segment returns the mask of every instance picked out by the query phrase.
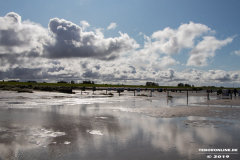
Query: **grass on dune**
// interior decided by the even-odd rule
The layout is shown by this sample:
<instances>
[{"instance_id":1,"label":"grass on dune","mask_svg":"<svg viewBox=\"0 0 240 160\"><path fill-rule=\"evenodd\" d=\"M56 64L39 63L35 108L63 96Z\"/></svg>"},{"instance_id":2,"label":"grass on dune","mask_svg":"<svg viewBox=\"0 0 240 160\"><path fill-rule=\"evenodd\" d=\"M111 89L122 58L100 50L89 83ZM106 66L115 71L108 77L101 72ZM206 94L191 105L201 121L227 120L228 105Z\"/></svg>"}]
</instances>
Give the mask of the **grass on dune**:
<instances>
[{"instance_id":1,"label":"grass on dune","mask_svg":"<svg viewBox=\"0 0 240 160\"><path fill-rule=\"evenodd\" d=\"M185 89L195 89L193 88L200 89L198 88L205 89L221 89L218 87L187 87L169 86L152 86L134 85L119 85L101 84L79 84L61 83L39 83L21 82L0 82L0 85L18 85L35 86L49 86L55 87L59 86L60 87L107 87L105 88L109 87L114 88L114 87L127 88L164 88ZM231 88L223 88L226 89L233 89Z\"/></svg>"}]
</instances>

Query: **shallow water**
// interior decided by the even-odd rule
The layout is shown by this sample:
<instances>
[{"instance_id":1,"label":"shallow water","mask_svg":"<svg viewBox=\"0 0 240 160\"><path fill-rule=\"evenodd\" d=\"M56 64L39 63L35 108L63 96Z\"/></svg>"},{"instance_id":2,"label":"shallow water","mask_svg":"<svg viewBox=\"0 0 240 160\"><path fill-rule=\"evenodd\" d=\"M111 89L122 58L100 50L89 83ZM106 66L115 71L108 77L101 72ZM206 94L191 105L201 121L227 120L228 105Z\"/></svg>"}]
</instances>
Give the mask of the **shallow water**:
<instances>
[{"instance_id":1,"label":"shallow water","mask_svg":"<svg viewBox=\"0 0 240 160\"><path fill-rule=\"evenodd\" d=\"M136 96L132 96L135 94L132 92L122 92L120 97L117 92L110 92L114 94L113 98L102 94L107 92L103 91L98 91L93 93L92 91L88 91L81 93L81 91L76 91L75 90L76 94L69 94L49 92L35 92L34 94L30 93L18 93L9 91L1 92L0 103L1 101L0 107L5 107L9 108L14 107L21 107L19 108L27 107L31 107L36 108L48 105L70 105L83 104L106 103L112 103L121 102L126 103L127 107L147 107L145 106L154 107L177 107L181 105L197 105L194 103L204 102L207 100L207 96L189 96L188 99L185 92L181 92L181 96L177 96L173 95L173 98L167 98L167 93L162 92L162 93L157 92L153 92L153 97L137 96L141 94L150 96L152 94L149 92L139 92L141 93L136 92ZM217 99L217 97L214 93L210 97L210 99ZM171 92L168 94L171 95Z\"/></svg>"},{"instance_id":2,"label":"shallow water","mask_svg":"<svg viewBox=\"0 0 240 160\"><path fill-rule=\"evenodd\" d=\"M92 95L91 92L85 92L82 96L79 91L75 94L52 93L48 92L20 93L5 91L1 91L0 94L1 99L0 104L0 159L207 159L205 154L200 154L199 149L204 148L239 148L240 136L239 137L240 125L239 120L209 118L203 117L161 118L153 118L145 114L124 112L122 108L153 107L176 107L187 104L186 97L178 97L170 99L160 95L152 98L144 97L117 96L117 92L113 97L107 97L103 95ZM189 96L188 104L206 101L206 97ZM229 154L231 159L239 159L239 154ZM212 112L219 112L213 107ZM213 96L209 98L217 98ZM102 92L95 92L97 94Z\"/></svg>"}]
</instances>

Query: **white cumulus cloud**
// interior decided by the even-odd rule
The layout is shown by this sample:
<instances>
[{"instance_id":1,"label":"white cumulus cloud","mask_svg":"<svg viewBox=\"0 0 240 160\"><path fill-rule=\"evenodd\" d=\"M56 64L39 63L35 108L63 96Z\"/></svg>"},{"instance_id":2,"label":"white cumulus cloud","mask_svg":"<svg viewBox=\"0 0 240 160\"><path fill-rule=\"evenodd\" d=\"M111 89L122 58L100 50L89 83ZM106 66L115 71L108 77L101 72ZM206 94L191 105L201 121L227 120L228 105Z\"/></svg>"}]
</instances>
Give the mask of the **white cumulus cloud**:
<instances>
[{"instance_id":1,"label":"white cumulus cloud","mask_svg":"<svg viewBox=\"0 0 240 160\"><path fill-rule=\"evenodd\" d=\"M115 29L117 27L116 23L111 23L107 28L108 30L113 29Z\"/></svg>"},{"instance_id":2,"label":"white cumulus cloud","mask_svg":"<svg viewBox=\"0 0 240 160\"><path fill-rule=\"evenodd\" d=\"M145 50L149 52L155 52L167 54L172 55L172 54L176 54L180 52L182 48L193 48L194 46L194 41L195 39L203 34L209 33L209 32L213 33L215 31L213 31L205 25L197 23L190 22L189 24L182 24L179 28L175 30L168 27L163 30L157 31L152 34L151 38L155 40L149 45L145 47Z\"/></svg>"},{"instance_id":3,"label":"white cumulus cloud","mask_svg":"<svg viewBox=\"0 0 240 160\"><path fill-rule=\"evenodd\" d=\"M232 42L233 38L228 38L224 40L219 40L212 36L205 36L202 41L198 43L196 47L190 52L190 56L187 63L187 66L206 66L207 64L207 58L213 58L215 55L215 51L218 49L222 49L220 48Z\"/></svg>"},{"instance_id":4,"label":"white cumulus cloud","mask_svg":"<svg viewBox=\"0 0 240 160\"><path fill-rule=\"evenodd\" d=\"M11 12L4 17L0 17L0 52L3 63L11 61L12 62L17 62L17 57L30 57L61 58L86 57L99 59L104 60L111 60L119 57L121 53L125 53L135 49L139 47L139 46L135 40L129 37L127 33L123 33L119 32L119 37L109 38L104 38L104 36L100 29L97 29L95 33L91 31L89 32L84 31L83 29L90 25L85 21L81 21L83 28L69 21L62 19L54 18L49 21L48 29L44 28L40 25L29 21L25 21L21 22L21 16L15 13ZM15 54L16 56L10 56L10 54Z\"/></svg>"},{"instance_id":5,"label":"white cumulus cloud","mask_svg":"<svg viewBox=\"0 0 240 160\"><path fill-rule=\"evenodd\" d=\"M234 51L230 54L237 54L235 55L240 56L240 50L236 51L238 50Z\"/></svg>"},{"instance_id":6,"label":"white cumulus cloud","mask_svg":"<svg viewBox=\"0 0 240 160\"><path fill-rule=\"evenodd\" d=\"M143 84L147 81L154 81L160 83L178 83L198 82L202 83L207 82L240 82L240 71L227 72L222 70L216 70L204 71L190 68L183 71L178 71L168 67L181 64L178 60L174 58L175 54L179 54L183 48L191 49L187 65L200 66L206 65L208 59L214 57L216 50L232 42L233 37L220 40L213 36L214 31L205 25L197 23L182 24L176 29L166 28L153 33L150 37L143 33L139 34L144 37L145 42L141 49L138 43L126 33L119 32L119 36L115 37L105 38L103 33L104 29L100 28L90 31L86 31L86 28L90 26L88 22L82 21L77 25L64 19L54 18L49 21L48 28L45 28L40 25L30 21L21 21L21 16L12 12L0 18L0 70L3 78L15 79L19 78L29 80L31 79L49 81L64 80L68 81L72 80L77 81L88 79L101 83L134 82L134 83ZM116 27L116 23L112 23L110 28ZM235 54L240 53L237 50ZM200 38L204 39L199 42Z\"/></svg>"},{"instance_id":7,"label":"white cumulus cloud","mask_svg":"<svg viewBox=\"0 0 240 160\"><path fill-rule=\"evenodd\" d=\"M91 25L86 21L84 20L82 21L80 21L80 25L81 25L83 30L84 30Z\"/></svg>"}]
</instances>

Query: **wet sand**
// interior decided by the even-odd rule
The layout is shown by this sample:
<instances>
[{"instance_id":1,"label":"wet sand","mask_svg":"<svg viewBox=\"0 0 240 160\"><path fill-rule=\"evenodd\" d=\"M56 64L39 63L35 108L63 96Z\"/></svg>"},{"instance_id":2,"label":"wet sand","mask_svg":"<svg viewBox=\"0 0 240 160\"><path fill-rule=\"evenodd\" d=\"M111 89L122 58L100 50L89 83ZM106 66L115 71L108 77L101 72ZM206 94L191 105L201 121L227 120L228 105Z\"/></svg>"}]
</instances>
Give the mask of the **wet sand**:
<instances>
[{"instance_id":1,"label":"wet sand","mask_svg":"<svg viewBox=\"0 0 240 160\"><path fill-rule=\"evenodd\" d=\"M219 99L215 100L211 100L204 102L198 104L207 105L215 105L230 106L240 106L240 99L231 99L233 100L229 99ZM234 96L233 98L235 98Z\"/></svg>"},{"instance_id":2,"label":"wet sand","mask_svg":"<svg viewBox=\"0 0 240 160\"><path fill-rule=\"evenodd\" d=\"M77 90L75 94L54 93L50 92L18 93L7 91L0 91L0 159L118 159L163 159L170 160L174 159L178 160L185 159L207 159L207 154L199 154L199 148L236 148L240 149L240 109L239 105L235 105L231 106L229 101L234 104L238 104L239 99L229 100L230 99L219 100L215 93L210 94L210 101L207 101L207 96L205 92L197 93L189 93L188 102L186 99L186 93L168 92L174 98L167 98L167 92L160 93L156 92L153 93L154 97L138 96L133 97L133 92L123 92L120 97L114 92L114 96L110 97L103 95L104 91L99 91L94 93L87 91L82 95ZM237 160L240 158L238 154L233 154L227 159ZM143 94L150 95L150 92L141 92L135 94Z\"/></svg>"},{"instance_id":3,"label":"wet sand","mask_svg":"<svg viewBox=\"0 0 240 160\"><path fill-rule=\"evenodd\" d=\"M133 112L148 114L150 116L158 118L166 118L181 117L196 116L203 117L216 118L231 119L235 119L240 120L240 108L217 107L197 106L180 106L182 107L168 108L137 108L133 109L129 108L124 108L120 110L124 111Z\"/></svg>"},{"instance_id":4,"label":"wet sand","mask_svg":"<svg viewBox=\"0 0 240 160\"><path fill-rule=\"evenodd\" d=\"M125 111L141 113L144 113L157 118L166 118L179 117L198 116L202 117L221 118L225 118L236 119L240 120L240 99L238 99L238 96L231 99L230 98L222 99L221 95L217 97L215 93L210 93L210 97L215 95L215 96L220 99L207 100L207 93L201 92L202 93L190 92L188 93L189 97L194 96L203 96L205 100L204 102L192 103L187 104L189 105L177 105L180 107L168 108L156 108L151 107L137 108L132 109L130 108L126 109L122 109ZM175 98L182 97L182 95L187 93L182 93L170 92L170 95L174 98L168 98L168 100L171 100ZM149 97L144 99L148 100L151 100L158 99L158 97ZM162 96L164 93L159 94Z\"/></svg>"}]
</instances>

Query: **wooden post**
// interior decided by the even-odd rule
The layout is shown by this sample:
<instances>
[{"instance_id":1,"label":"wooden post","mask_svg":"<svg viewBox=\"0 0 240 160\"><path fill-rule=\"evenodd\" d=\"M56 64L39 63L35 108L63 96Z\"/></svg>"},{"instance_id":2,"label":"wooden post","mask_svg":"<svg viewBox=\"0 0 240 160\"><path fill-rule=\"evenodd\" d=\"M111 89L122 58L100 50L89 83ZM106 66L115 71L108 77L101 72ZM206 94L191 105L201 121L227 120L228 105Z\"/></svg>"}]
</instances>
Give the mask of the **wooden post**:
<instances>
[{"instance_id":1,"label":"wooden post","mask_svg":"<svg viewBox=\"0 0 240 160\"><path fill-rule=\"evenodd\" d=\"M188 89L187 91L187 105L188 103Z\"/></svg>"},{"instance_id":2,"label":"wooden post","mask_svg":"<svg viewBox=\"0 0 240 160\"><path fill-rule=\"evenodd\" d=\"M135 88L134 90L134 97L135 95Z\"/></svg>"},{"instance_id":3,"label":"wooden post","mask_svg":"<svg viewBox=\"0 0 240 160\"><path fill-rule=\"evenodd\" d=\"M96 87L93 87L92 89L94 95L94 91L96 90Z\"/></svg>"}]
</instances>

